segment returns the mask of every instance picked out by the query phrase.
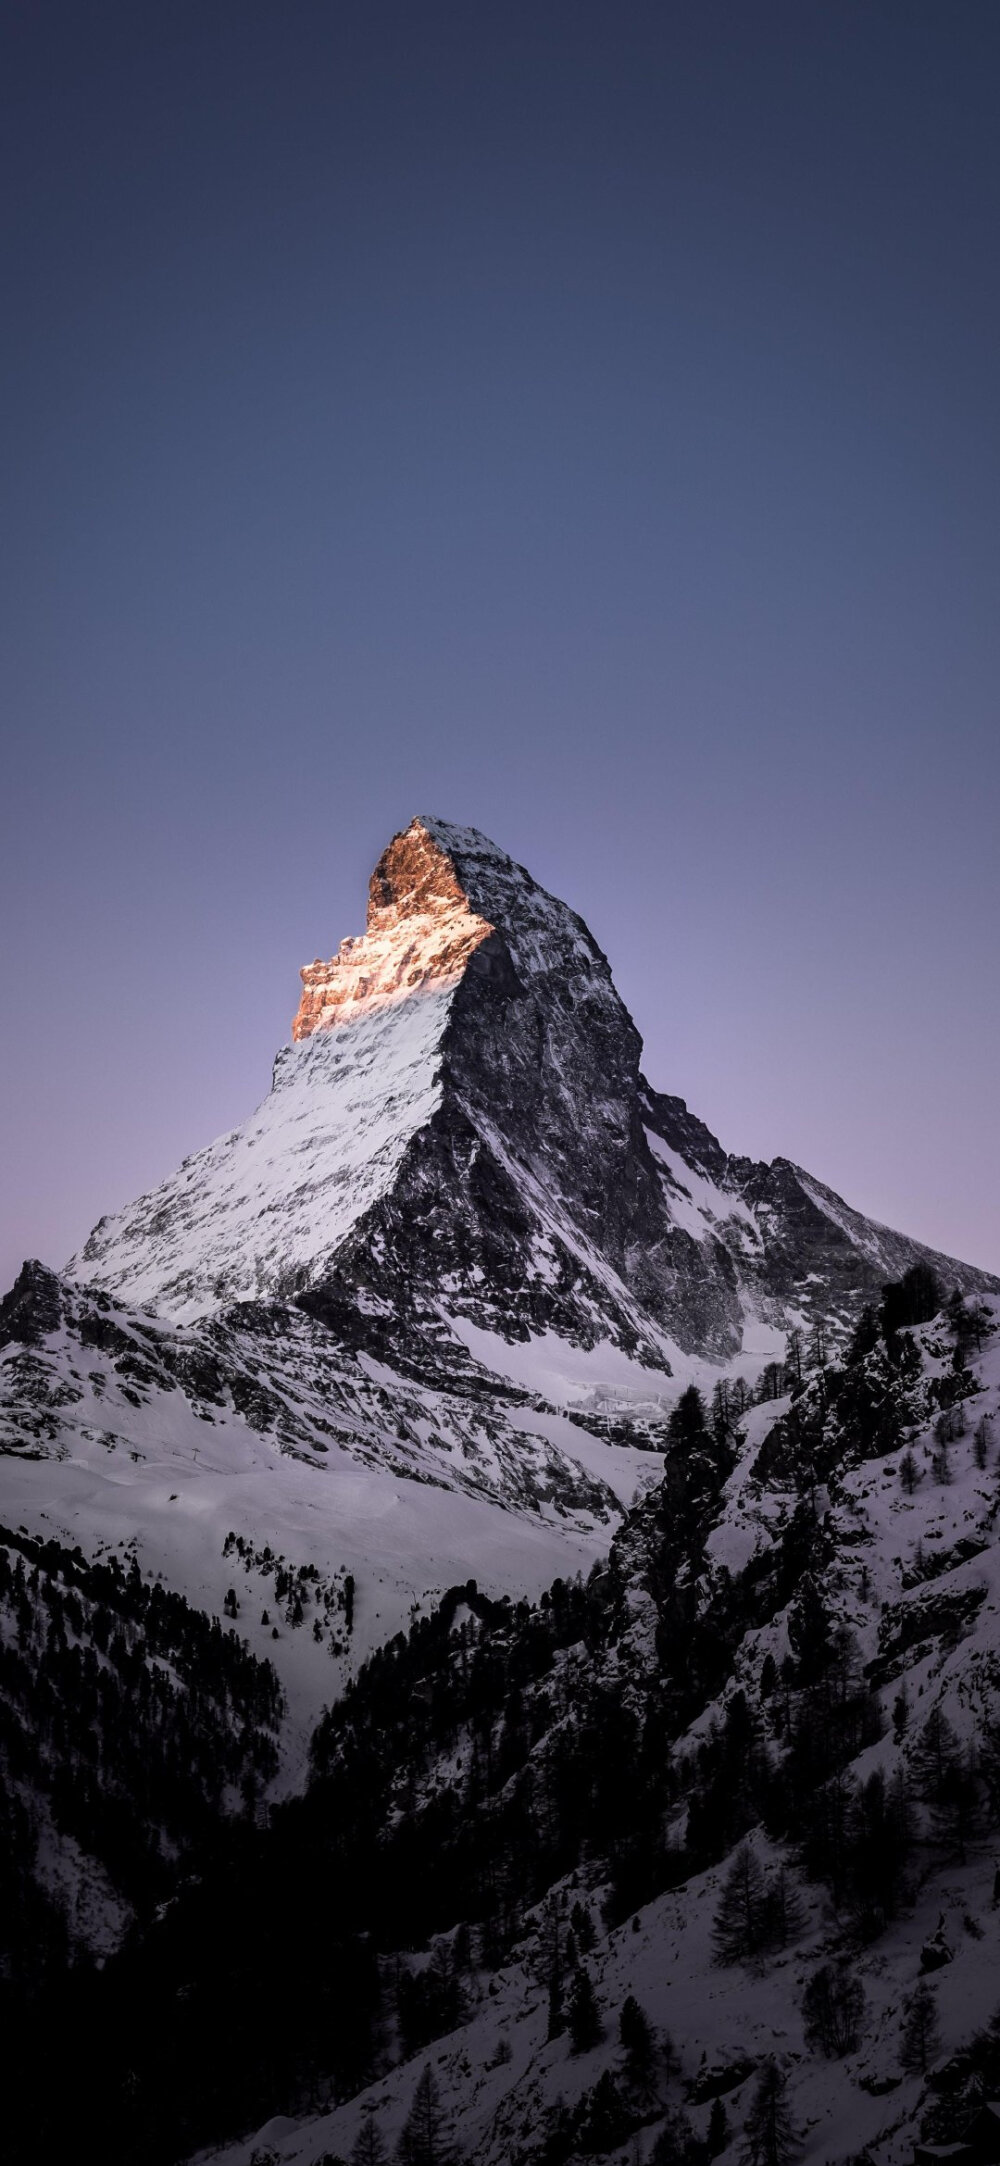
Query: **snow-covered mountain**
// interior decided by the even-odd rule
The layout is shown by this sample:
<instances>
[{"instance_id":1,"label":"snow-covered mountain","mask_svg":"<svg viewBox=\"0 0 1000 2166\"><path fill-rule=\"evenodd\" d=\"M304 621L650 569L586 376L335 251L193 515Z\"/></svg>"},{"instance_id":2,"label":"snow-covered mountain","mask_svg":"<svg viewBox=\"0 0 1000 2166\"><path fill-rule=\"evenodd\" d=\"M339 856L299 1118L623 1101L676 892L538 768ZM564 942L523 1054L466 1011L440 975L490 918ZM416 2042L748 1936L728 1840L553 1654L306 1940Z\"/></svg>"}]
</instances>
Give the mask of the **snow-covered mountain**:
<instances>
[{"instance_id":1,"label":"snow-covered mountain","mask_svg":"<svg viewBox=\"0 0 1000 2166\"><path fill-rule=\"evenodd\" d=\"M985 1917L1000 1810L1000 1657L996 1471L1000 1282L871 1222L798 1167L732 1157L681 1100L654 1090L606 959L580 919L477 832L422 818L392 840L372 877L367 933L307 967L292 1033L259 1111L95 1232L62 1274L28 1263L0 1307L0 1819L13 1863L1 1888L27 1978L78 2053L73 2090L109 2113L108 2161L171 2158L257 2125L226 2160L336 2166L367 2132L397 2137L427 2055L469 2162L548 2166L594 2155L701 2166L714 2098L739 2130L772 2062L817 2166L864 2150L874 2166L904 2166L915 2127L958 2133L1000 2061L967 2040L985 2014L996 1928ZM924 1950L945 1970L938 2010L954 2113L901 2061L894 1998L912 1999ZM805 1986L824 1965L868 2010L864 2038L827 2057L802 2016ZM641 2027L619 2048L616 2025L630 1995L677 2047L644 2066ZM719 1960L718 1912L740 1881L747 1941ZM72 1959L109 1959L103 1998L75 1992ZM570 1998L597 2000L592 2043L567 2045ZM38 2052L31 2002L16 2054Z\"/></svg>"},{"instance_id":2,"label":"snow-covered mountain","mask_svg":"<svg viewBox=\"0 0 1000 2166\"><path fill-rule=\"evenodd\" d=\"M997 1283L873 1224L786 1161L764 1166L730 1156L680 1100L655 1092L640 1073L641 1044L600 949L579 917L476 831L421 818L390 842L371 878L367 933L305 968L291 1043L277 1055L271 1092L256 1113L116 1217L102 1220L62 1278L31 1265L0 1309L0 1516L96 1548L122 1543L210 1613L221 1614L233 1580L225 1538L284 1557L289 1569L354 1578L354 1632L330 1667L326 1635L285 1634L269 1649L305 1725L370 1648L449 1582L470 1571L494 1593L538 1593L551 1577L591 1565L644 1477L677 1393L693 1380L709 1390L721 1369L750 1381L783 1352L787 1330L817 1317L835 1338L881 1282L921 1259L967 1291ZM243 1622L268 1608L264 1586L255 1586Z\"/></svg>"},{"instance_id":3,"label":"snow-covered mountain","mask_svg":"<svg viewBox=\"0 0 1000 2166\"><path fill-rule=\"evenodd\" d=\"M346 1303L415 1321L443 1315L461 1338L471 1326L514 1344L548 1332L584 1349L608 1341L669 1375L679 1354L726 1362L815 1314L849 1321L878 1282L924 1257L966 1291L991 1281L869 1221L784 1159L765 1166L730 1156L680 1100L655 1092L640 1075L641 1040L613 985L609 964L581 919L477 831L421 818L390 842L372 877L366 934L306 968L292 1043L277 1056L271 1093L252 1117L123 1212L98 1224L67 1275L186 1321L244 1299L307 1297L312 1310L336 1324Z\"/></svg>"},{"instance_id":4,"label":"snow-covered mountain","mask_svg":"<svg viewBox=\"0 0 1000 2166\"><path fill-rule=\"evenodd\" d=\"M304 1726L373 1644L406 1623L414 1606L469 1571L494 1593L531 1593L603 1555L684 1384L711 1386L721 1367L750 1381L783 1351L787 1329L818 1316L835 1336L880 1282L922 1258L966 1290L995 1283L869 1222L789 1163L761 1166L730 1156L680 1100L656 1093L640 1074L641 1043L599 948L580 918L477 832L422 818L390 842L372 877L366 934L306 968L291 1043L277 1055L271 1092L253 1116L116 1217L102 1220L61 1279L33 1265L0 1309L0 1516L96 1548L121 1543L210 1613L221 1614L233 1580L225 1538L286 1558L288 1569L354 1578L354 1632L331 1667L324 1636L285 1632L271 1649ZM269 1606L263 1586L246 1586L243 1630Z\"/></svg>"}]
</instances>

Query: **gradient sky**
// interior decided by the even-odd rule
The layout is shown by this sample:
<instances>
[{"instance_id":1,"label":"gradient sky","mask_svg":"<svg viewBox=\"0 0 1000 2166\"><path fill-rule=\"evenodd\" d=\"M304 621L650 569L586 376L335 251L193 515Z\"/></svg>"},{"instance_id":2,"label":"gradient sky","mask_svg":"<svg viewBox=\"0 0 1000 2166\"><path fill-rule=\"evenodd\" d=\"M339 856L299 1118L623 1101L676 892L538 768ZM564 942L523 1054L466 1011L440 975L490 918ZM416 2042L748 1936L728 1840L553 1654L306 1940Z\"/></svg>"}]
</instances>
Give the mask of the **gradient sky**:
<instances>
[{"instance_id":1,"label":"gradient sky","mask_svg":"<svg viewBox=\"0 0 1000 2166\"><path fill-rule=\"evenodd\" d=\"M93 1223L246 1113L263 1094L298 998L297 966L363 926L366 879L384 841L420 809L482 827L587 917L644 1035L652 1080L684 1096L734 1150L801 1161L866 1211L1000 1270L1000 1026L997 1009L1000 596L1000 10L995 1L685 0L434 5L434 0L164 0L160 7L11 0L0 55L2 174L2 890L0 1279L30 1253L60 1263Z\"/></svg>"}]
</instances>

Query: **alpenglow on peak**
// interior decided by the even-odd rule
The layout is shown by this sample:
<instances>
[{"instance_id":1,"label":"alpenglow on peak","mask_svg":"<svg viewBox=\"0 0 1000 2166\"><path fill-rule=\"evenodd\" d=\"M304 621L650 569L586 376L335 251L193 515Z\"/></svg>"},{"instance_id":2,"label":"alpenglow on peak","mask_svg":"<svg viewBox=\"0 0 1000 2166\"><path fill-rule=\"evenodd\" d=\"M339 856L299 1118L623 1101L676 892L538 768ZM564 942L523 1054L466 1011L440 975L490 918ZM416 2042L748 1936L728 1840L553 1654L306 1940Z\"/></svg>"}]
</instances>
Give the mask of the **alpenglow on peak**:
<instances>
[{"instance_id":1,"label":"alpenglow on peak","mask_svg":"<svg viewBox=\"0 0 1000 2166\"><path fill-rule=\"evenodd\" d=\"M924 1257L953 1285L986 1285L985 1278L874 1224L784 1159L765 1167L731 1156L680 1100L655 1091L640 1074L641 1038L614 985L607 960L582 919L480 832L425 816L391 839L371 876L366 931L305 968L291 1043L276 1056L271 1092L254 1114L114 1218L100 1221L68 1274L185 1321L248 1300L301 1301L332 1327L360 1338L416 1329L414 1320L523 1347L545 1333L584 1353L607 1341L649 1370L678 1375L680 1357L726 1363L817 1313L849 1324L879 1284Z\"/></svg>"},{"instance_id":2,"label":"alpenglow on peak","mask_svg":"<svg viewBox=\"0 0 1000 2166\"><path fill-rule=\"evenodd\" d=\"M456 985L474 952L494 936L503 940L518 971L572 968L573 960L605 964L583 923L566 906L540 888L530 875L480 832L422 815L394 837L381 856L370 881L366 934L342 940L336 955L326 962L319 958L302 969L303 996L291 1030L294 1042L354 1019L360 1013L428 990Z\"/></svg>"}]
</instances>

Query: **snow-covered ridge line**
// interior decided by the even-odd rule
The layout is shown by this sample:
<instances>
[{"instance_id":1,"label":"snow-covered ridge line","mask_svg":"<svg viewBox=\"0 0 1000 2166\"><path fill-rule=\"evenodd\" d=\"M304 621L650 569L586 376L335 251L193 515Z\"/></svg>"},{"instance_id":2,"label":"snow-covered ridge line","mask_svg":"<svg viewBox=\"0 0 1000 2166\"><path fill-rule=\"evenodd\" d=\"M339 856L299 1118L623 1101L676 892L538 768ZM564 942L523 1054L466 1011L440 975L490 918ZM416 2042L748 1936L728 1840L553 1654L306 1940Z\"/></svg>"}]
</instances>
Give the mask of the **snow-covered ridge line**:
<instances>
[{"instance_id":1,"label":"snow-covered ridge line","mask_svg":"<svg viewBox=\"0 0 1000 2166\"><path fill-rule=\"evenodd\" d=\"M277 1054L271 1092L248 1121L185 1162L178 1172L114 1218L100 1221L82 1250L66 1267L69 1278L121 1292L135 1305L149 1304L178 1319L190 1319L221 1306L266 1295L286 1296L307 1283L318 1261L334 1253L360 1217L390 1188L412 1134L430 1119L441 1099L440 1048L454 992L447 983L403 1004L375 1005L332 1031L320 1031Z\"/></svg>"}]
</instances>

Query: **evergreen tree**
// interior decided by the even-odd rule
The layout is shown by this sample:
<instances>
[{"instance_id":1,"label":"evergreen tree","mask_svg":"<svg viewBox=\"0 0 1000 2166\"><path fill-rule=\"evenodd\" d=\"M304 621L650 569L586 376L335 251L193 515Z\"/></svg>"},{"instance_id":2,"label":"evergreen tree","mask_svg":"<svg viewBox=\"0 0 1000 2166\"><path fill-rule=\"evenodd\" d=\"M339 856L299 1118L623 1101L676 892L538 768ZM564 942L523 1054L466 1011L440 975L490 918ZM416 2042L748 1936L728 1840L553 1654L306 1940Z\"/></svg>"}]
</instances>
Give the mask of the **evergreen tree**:
<instances>
[{"instance_id":1,"label":"evergreen tree","mask_svg":"<svg viewBox=\"0 0 1000 2166\"><path fill-rule=\"evenodd\" d=\"M949 1780L960 1763L961 1755L957 1733L938 1704L932 1710L921 1730L911 1753L911 1765L918 1794L934 1807L940 1803Z\"/></svg>"},{"instance_id":2,"label":"evergreen tree","mask_svg":"<svg viewBox=\"0 0 1000 2166\"><path fill-rule=\"evenodd\" d=\"M816 1319L809 1337L807 1355L809 1366L822 1372L826 1369L828 1358L828 1342L826 1324L822 1319Z\"/></svg>"},{"instance_id":3,"label":"evergreen tree","mask_svg":"<svg viewBox=\"0 0 1000 2166\"><path fill-rule=\"evenodd\" d=\"M458 2154L453 2145L441 2101L439 2086L430 2064L426 2064L418 2081L409 2113L400 2138L397 2155L401 2166L459 2166Z\"/></svg>"},{"instance_id":4,"label":"evergreen tree","mask_svg":"<svg viewBox=\"0 0 1000 2166\"><path fill-rule=\"evenodd\" d=\"M576 2147L588 2154L603 2155L618 2148L627 2138L633 2125L633 2119L621 2095L612 2072L605 2069L592 2091L586 2097L586 2107L576 2135Z\"/></svg>"},{"instance_id":5,"label":"evergreen tree","mask_svg":"<svg viewBox=\"0 0 1000 2166\"><path fill-rule=\"evenodd\" d=\"M901 2059L906 2069L924 2074L940 2048L936 1996L926 1980L921 1979L912 1992L904 2001L900 2045Z\"/></svg>"},{"instance_id":6,"label":"evergreen tree","mask_svg":"<svg viewBox=\"0 0 1000 2166\"><path fill-rule=\"evenodd\" d=\"M567 2005L567 2020L572 2052L577 2055L591 2050L603 2037L603 2029L592 1983L586 1970L581 1966L574 1974Z\"/></svg>"},{"instance_id":7,"label":"evergreen tree","mask_svg":"<svg viewBox=\"0 0 1000 2166\"><path fill-rule=\"evenodd\" d=\"M350 2155L350 2166L387 2166L388 2154L380 2130L372 2113L367 2113L364 2117Z\"/></svg>"},{"instance_id":8,"label":"evergreen tree","mask_svg":"<svg viewBox=\"0 0 1000 2166\"><path fill-rule=\"evenodd\" d=\"M918 1263L910 1268L900 1281L887 1284L883 1290L880 1314L881 1327L888 1339L901 1328L930 1321L937 1315L942 1303L942 1289L932 1268Z\"/></svg>"},{"instance_id":9,"label":"evergreen tree","mask_svg":"<svg viewBox=\"0 0 1000 2166\"><path fill-rule=\"evenodd\" d=\"M744 2156L749 2166L790 2166L800 2151L800 2142L787 2098L787 2077L774 2059L769 2057L762 2066L746 2118Z\"/></svg>"},{"instance_id":10,"label":"evergreen tree","mask_svg":"<svg viewBox=\"0 0 1000 2166\"><path fill-rule=\"evenodd\" d=\"M671 1545L680 1556L697 1548L706 1533L718 1495L735 1462L729 1429L709 1428L704 1400L696 1386L691 1385L683 1392L671 1412L667 1428L667 1446L662 1494L664 1524L670 1529Z\"/></svg>"},{"instance_id":11,"label":"evergreen tree","mask_svg":"<svg viewBox=\"0 0 1000 2166\"><path fill-rule=\"evenodd\" d=\"M789 1642L797 1663L798 1682L805 1687L821 1679L833 1660L835 1648L834 1629L821 1595L811 1574L807 1571L802 1577L795 1601L789 1612L788 1625Z\"/></svg>"},{"instance_id":12,"label":"evergreen tree","mask_svg":"<svg viewBox=\"0 0 1000 2166\"><path fill-rule=\"evenodd\" d=\"M669 1417L667 1431L668 1444L670 1448L685 1451L701 1446L708 1432L704 1400L696 1385L692 1384L681 1394Z\"/></svg>"},{"instance_id":13,"label":"evergreen tree","mask_svg":"<svg viewBox=\"0 0 1000 2166\"><path fill-rule=\"evenodd\" d=\"M730 2138L729 2122L724 2102L721 2097L716 2097L712 2104L707 2130L706 2147L710 2159L716 2158L727 2148Z\"/></svg>"},{"instance_id":14,"label":"evergreen tree","mask_svg":"<svg viewBox=\"0 0 1000 2166\"><path fill-rule=\"evenodd\" d=\"M786 1372L784 1362L768 1362L761 1373L758 1388L758 1394L761 1404L778 1400L783 1396L786 1388Z\"/></svg>"},{"instance_id":15,"label":"evergreen tree","mask_svg":"<svg viewBox=\"0 0 1000 2166\"><path fill-rule=\"evenodd\" d=\"M795 1883L783 1863L768 1878L765 1886L762 1925L762 1946L784 1949L789 1946L802 1931L805 1921L805 1908Z\"/></svg>"},{"instance_id":16,"label":"evergreen tree","mask_svg":"<svg viewBox=\"0 0 1000 2166\"><path fill-rule=\"evenodd\" d=\"M805 1989L802 2006L805 2038L810 2047L830 2058L838 2058L857 2049L866 2012L866 2000L862 1983L846 1964L820 1966Z\"/></svg>"},{"instance_id":17,"label":"evergreen tree","mask_svg":"<svg viewBox=\"0 0 1000 2166\"><path fill-rule=\"evenodd\" d=\"M629 1995L623 2004L619 2019L619 2036L624 2055L624 2074L630 2089L643 2096L651 2089L656 2059L656 2043L652 2027L643 2009L634 1996Z\"/></svg>"},{"instance_id":18,"label":"evergreen tree","mask_svg":"<svg viewBox=\"0 0 1000 2166\"><path fill-rule=\"evenodd\" d=\"M725 1444L729 1436L733 1418L730 1383L728 1378L720 1378L714 1386L711 1405L711 1425L713 1436L718 1444Z\"/></svg>"},{"instance_id":19,"label":"evergreen tree","mask_svg":"<svg viewBox=\"0 0 1000 2166\"><path fill-rule=\"evenodd\" d=\"M800 1327L795 1326L788 1333L786 1342L785 1365L786 1377L791 1387L797 1390L802 1386L805 1346L804 1335Z\"/></svg>"},{"instance_id":20,"label":"evergreen tree","mask_svg":"<svg viewBox=\"0 0 1000 2166\"><path fill-rule=\"evenodd\" d=\"M682 2108L673 2108L668 2111L665 2122L658 2135L652 2151L650 2166L694 2166L700 2150L690 2118Z\"/></svg>"},{"instance_id":21,"label":"evergreen tree","mask_svg":"<svg viewBox=\"0 0 1000 2166\"><path fill-rule=\"evenodd\" d=\"M576 1945L581 1955L590 1954L596 1943L596 1935L590 1911L581 1901L577 1900L574 1904L570 1914L570 1924L575 1937Z\"/></svg>"},{"instance_id":22,"label":"evergreen tree","mask_svg":"<svg viewBox=\"0 0 1000 2166\"><path fill-rule=\"evenodd\" d=\"M967 1860L968 1845L980 1831L982 1823L979 1770L974 1750L959 1751L943 1773L934 1801L932 1820L935 1840L963 1866Z\"/></svg>"},{"instance_id":23,"label":"evergreen tree","mask_svg":"<svg viewBox=\"0 0 1000 2166\"><path fill-rule=\"evenodd\" d=\"M949 1486L952 1480L952 1472L949 1448L949 1441L946 1435L938 1433L937 1448L932 1456L931 1469L934 1480L942 1486Z\"/></svg>"},{"instance_id":24,"label":"evergreen tree","mask_svg":"<svg viewBox=\"0 0 1000 2166\"><path fill-rule=\"evenodd\" d=\"M907 1447L903 1454L899 1463L899 1476L902 1487L907 1495L912 1495L917 1485L919 1478L917 1463L911 1448Z\"/></svg>"},{"instance_id":25,"label":"evergreen tree","mask_svg":"<svg viewBox=\"0 0 1000 2166\"><path fill-rule=\"evenodd\" d=\"M713 1950L716 1963L728 1965L752 1960L762 1949L767 1938L766 1885L762 1868L751 1843L744 1842L738 1846L724 1881L712 1929Z\"/></svg>"}]
</instances>

